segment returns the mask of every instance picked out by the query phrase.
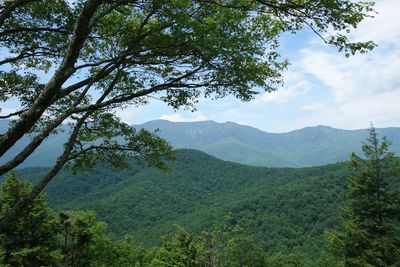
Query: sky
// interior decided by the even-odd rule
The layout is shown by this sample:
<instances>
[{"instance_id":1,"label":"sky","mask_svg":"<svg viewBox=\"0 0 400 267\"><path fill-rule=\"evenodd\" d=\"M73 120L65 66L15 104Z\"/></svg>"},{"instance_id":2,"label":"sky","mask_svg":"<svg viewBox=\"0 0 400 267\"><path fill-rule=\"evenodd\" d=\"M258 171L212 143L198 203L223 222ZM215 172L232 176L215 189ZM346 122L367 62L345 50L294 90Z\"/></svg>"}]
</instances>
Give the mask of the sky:
<instances>
[{"instance_id":1,"label":"sky","mask_svg":"<svg viewBox=\"0 0 400 267\"><path fill-rule=\"evenodd\" d=\"M376 10L378 14L372 19L365 20L351 35L352 40L363 41L373 40L378 46L371 52L346 58L343 53L338 53L337 49L324 44L321 39L310 31L303 31L296 35L285 34L281 38L281 46L279 50L283 58L288 58L291 64L284 74L285 85L276 92L259 94L253 101L244 103L232 97L217 100L201 99L195 112L180 110L176 112L162 102L155 99L145 106L118 111L117 115L128 124L140 124L150 120L163 119L180 122L210 120L221 122L232 121L240 124L252 126L268 132L285 132L305 127L320 125L325 125L343 129L355 129L368 128L372 122L375 127L400 127L400 17L398 13L400 6L399 0L376 0ZM13 101L2 105L3 113L15 111L16 105Z\"/></svg>"},{"instance_id":2,"label":"sky","mask_svg":"<svg viewBox=\"0 0 400 267\"><path fill-rule=\"evenodd\" d=\"M163 119L174 121L190 121L213 120L219 122L231 121L241 124L252 126L270 132L284 132L305 127L319 125L326 125L343 129L355 129L368 128L372 122L375 127L400 127L400 18L398 11L400 4L399 0L376 0L376 17L365 21L350 35L354 40L363 41L373 40L378 46L370 53L346 58L343 53L338 53L337 49L326 45L319 38L309 31L304 31L296 35L286 35L281 38L281 46L280 51L283 58L288 58L291 64L284 74L285 85L276 92L258 95L253 101L244 103L231 97L217 100L202 99L197 106L197 112L191 112L182 110L175 112L160 101L155 100L147 105L138 109L127 109L117 113L126 122L130 124L139 124L150 120Z\"/></svg>"}]
</instances>

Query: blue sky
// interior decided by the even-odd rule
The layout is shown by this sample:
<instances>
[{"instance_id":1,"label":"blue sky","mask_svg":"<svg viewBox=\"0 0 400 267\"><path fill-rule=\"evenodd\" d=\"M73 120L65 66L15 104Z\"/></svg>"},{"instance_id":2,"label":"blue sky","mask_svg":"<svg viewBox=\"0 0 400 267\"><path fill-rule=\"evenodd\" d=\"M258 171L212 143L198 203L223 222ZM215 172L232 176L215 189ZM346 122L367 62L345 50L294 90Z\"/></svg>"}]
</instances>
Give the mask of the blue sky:
<instances>
[{"instance_id":1,"label":"blue sky","mask_svg":"<svg viewBox=\"0 0 400 267\"><path fill-rule=\"evenodd\" d=\"M182 110L175 112L161 101L154 100L145 106L138 108L129 108L116 112L128 124L139 124L150 120L163 119L174 121L188 121L211 120L219 122L231 121L255 127L270 132L284 132L309 126L322 125L328 125L336 128L349 129L368 128L371 122L377 127L400 127L400 17L398 13L400 2L396 0L376 0L376 10L380 13L373 19L369 19L362 23L351 35L353 39L361 41L374 40L379 46L368 54L354 56L347 58L336 49L326 45L319 38L309 31L304 31L296 35L284 35L281 39L281 46L280 51L283 58L288 58L291 63L288 70L284 73L285 85L276 92L260 94L256 99L250 102L244 103L232 97L217 100L201 99L196 112ZM16 107L15 102L2 103L3 113L14 111Z\"/></svg>"},{"instance_id":2,"label":"blue sky","mask_svg":"<svg viewBox=\"0 0 400 267\"><path fill-rule=\"evenodd\" d=\"M308 126L321 125L329 125L337 128L350 129L368 128L371 122L377 127L400 126L400 17L397 12L400 7L400 2L396 0L377 0L376 9L379 13L374 19L370 19L362 23L352 34L352 39L362 41L373 40L379 45L375 50L367 54L347 58L335 49L326 45L317 37L310 32L303 32L297 35L285 35L281 40L281 55L290 60L291 65L285 75L285 86L276 92L261 94L253 102L243 103L231 97L218 100L201 100L197 107L197 112L181 111L175 112L161 102L155 101L139 109L127 109L117 113L125 121L131 124L136 124L155 119L166 119L174 121L187 121L214 120L220 122L231 121L256 127L269 132L284 132Z\"/></svg>"}]
</instances>

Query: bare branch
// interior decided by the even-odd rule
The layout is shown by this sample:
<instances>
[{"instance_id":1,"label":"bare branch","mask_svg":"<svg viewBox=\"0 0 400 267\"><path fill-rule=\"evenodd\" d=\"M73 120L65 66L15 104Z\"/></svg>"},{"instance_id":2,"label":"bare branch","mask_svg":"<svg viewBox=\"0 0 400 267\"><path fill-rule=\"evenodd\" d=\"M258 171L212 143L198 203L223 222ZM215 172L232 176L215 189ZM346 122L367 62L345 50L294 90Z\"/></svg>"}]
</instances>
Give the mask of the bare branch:
<instances>
[{"instance_id":1,"label":"bare branch","mask_svg":"<svg viewBox=\"0 0 400 267\"><path fill-rule=\"evenodd\" d=\"M18 110L20 111L13 112L6 115L0 115L0 119L5 119L15 116L17 116L23 113L25 111L23 110Z\"/></svg>"}]
</instances>

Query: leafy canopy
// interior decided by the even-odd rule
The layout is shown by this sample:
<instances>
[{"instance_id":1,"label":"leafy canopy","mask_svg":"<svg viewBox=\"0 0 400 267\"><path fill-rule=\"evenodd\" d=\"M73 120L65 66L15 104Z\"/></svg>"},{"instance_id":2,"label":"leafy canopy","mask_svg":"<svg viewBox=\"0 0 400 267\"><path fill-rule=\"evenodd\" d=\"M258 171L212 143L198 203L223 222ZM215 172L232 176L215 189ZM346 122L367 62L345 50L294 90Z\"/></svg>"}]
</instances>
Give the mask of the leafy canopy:
<instances>
[{"instance_id":1,"label":"leafy canopy","mask_svg":"<svg viewBox=\"0 0 400 267\"><path fill-rule=\"evenodd\" d=\"M0 252L0 264L11 264L6 266L28 266L51 265L56 264L61 257L61 252L58 247L57 237L52 233L57 232L58 226L58 222L56 216L47 206L47 200L43 195L39 195L28 208L23 211L22 215L18 221L8 225L0 234L0 251L4 251L2 256ZM0 216L2 216L20 199L28 195L31 190L30 184L24 181L18 180L14 173L5 178L0 188Z\"/></svg>"},{"instance_id":2,"label":"leafy canopy","mask_svg":"<svg viewBox=\"0 0 400 267\"><path fill-rule=\"evenodd\" d=\"M118 167L125 166L124 160L140 154L159 167L164 157L171 157L171 147L152 133L138 132L119 120L115 114L116 110L128 107L140 107L154 99L160 100L175 109L182 108L193 110L198 100L203 97L214 99L231 95L245 101L251 100L259 92L276 90L282 83L282 72L289 64L277 53L279 34L310 28L327 43L336 47L348 55L357 52L365 52L375 47L372 42L351 42L346 35L363 20L373 14L373 2L338 0L317 1L313 0L210 0L204 1L170 0L123 0L119 1L101 0L78 0L74 1L56 0L5 0L0 6L0 101L17 101L20 109L1 117L16 119L9 129L0 136L0 156L4 155L23 135L31 134L32 140L18 155L0 168L0 175L13 169L26 159L42 142L47 136L60 130L62 122L68 122L70 135L55 166L34 188L31 195L14 207L6 217L13 217L27 203L37 196L65 164L76 162L78 167L91 166L100 160L107 160Z\"/></svg>"}]
</instances>

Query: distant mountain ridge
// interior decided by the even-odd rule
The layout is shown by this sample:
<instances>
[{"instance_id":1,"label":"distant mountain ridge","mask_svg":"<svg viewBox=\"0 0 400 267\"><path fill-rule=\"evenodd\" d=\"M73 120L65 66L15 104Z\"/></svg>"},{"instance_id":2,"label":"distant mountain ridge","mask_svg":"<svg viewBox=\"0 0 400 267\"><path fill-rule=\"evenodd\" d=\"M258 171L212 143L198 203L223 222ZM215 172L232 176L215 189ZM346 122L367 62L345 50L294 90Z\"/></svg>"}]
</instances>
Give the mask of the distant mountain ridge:
<instances>
[{"instance_id":1,"label":"distant mountain ridge","mask_svg":"<svg viewBox=\"0 0 400 267\"><path fill-rule=\"evenodd\" d=\"M315 166L344 161L348 160L350 152L361 153L361 144L367 139L368 133L367 129L358 130L347 130L337 129L327 126L308 127L284 133L273 133L265 132L255 128L231 122L219 123L212 121L188 122L173 122L162 120L154 120L135 127L151 130L159 129L157 134L169 141L175 148L190 148L197 149L222 159L245 164L257 166L282 167L298 167ZM392 143L391 150L400 156L400 128L393 127L376 129L379 135L386 136Z\"/></svg>"},{"instance_id":2,"label":"distant mountain ridge","mask_svg":"<svg viewBox=\"0 0 400 267\"><path fill-rule=\"evenodd\" d=\"M174 122L163 120L155 120L133 127L147 129L151 131L158 129L157 134L169 141L176 148L188 148L197 149L224 160L257 166L280 167L298 167L315 166L344 161L348 159L351 152L361 153L361 144L368 136L367 130L345 130L337 129L327 126L321 126L309 127L284 133L269 133L253 127L242 125L232 122L219 123L212 121L186 122ZM24 163L21 167L48 166L54 163L58 154L62 152L62 145L66 139L66 135L62 133L58 135L51 135L38 150L30 157ZM377 129L378 134L385 136L393 143L391 148L396 155L400 155L400 128L394 127ZM0 163L4 163L17 153L30 138L24 137L14 148L1 159ZM8 121L0 120L0 132L4 132L8 126Z\"/></svg>"}]
</instances>

